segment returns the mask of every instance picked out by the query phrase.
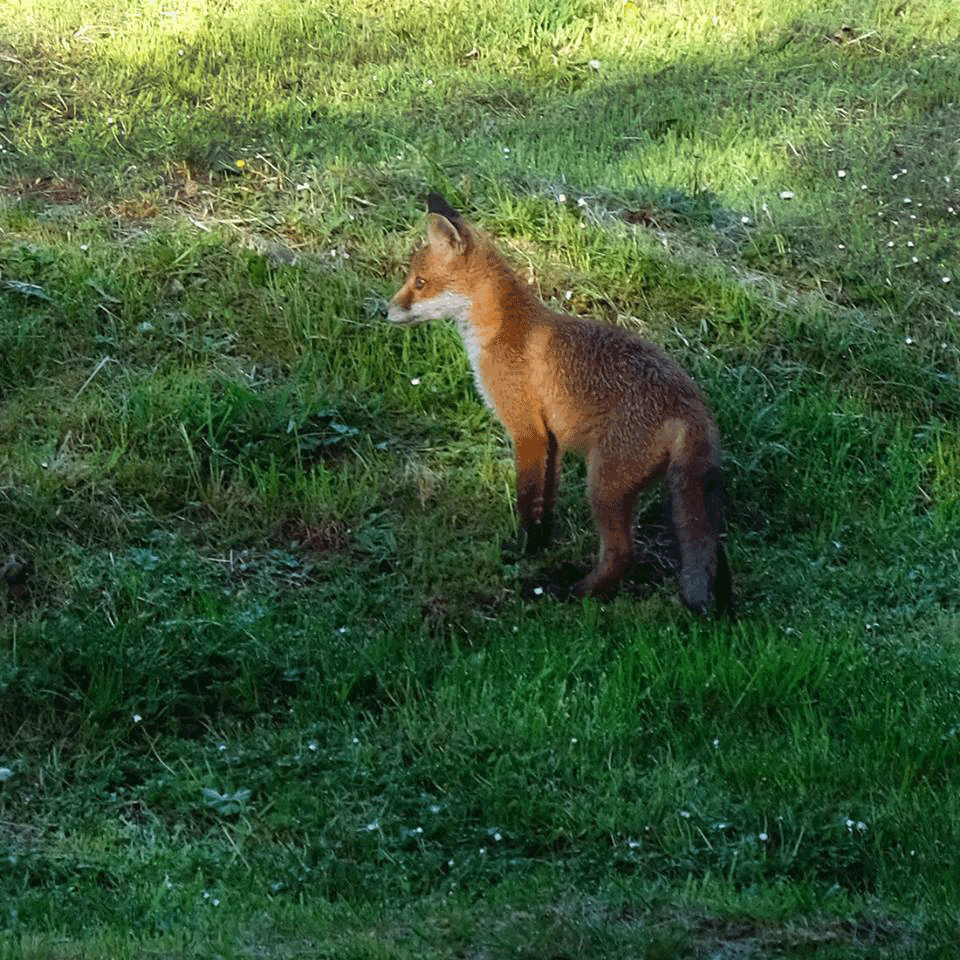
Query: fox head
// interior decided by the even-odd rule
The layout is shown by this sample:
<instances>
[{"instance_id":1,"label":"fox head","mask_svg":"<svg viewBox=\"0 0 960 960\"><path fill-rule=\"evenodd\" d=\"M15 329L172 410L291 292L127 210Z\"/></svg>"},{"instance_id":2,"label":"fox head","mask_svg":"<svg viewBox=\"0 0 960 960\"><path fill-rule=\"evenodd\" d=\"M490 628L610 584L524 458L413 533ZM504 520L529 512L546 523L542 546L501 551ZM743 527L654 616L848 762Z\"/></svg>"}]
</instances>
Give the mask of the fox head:
<instances>
[{"instance_id":1,"label":"fox head","mask_svg":"<svg viewBox=\"0 0 960 960\"><path fill-rule=\"evenodd\" d=\"M399 325L412 325L443 318L452 317L462 320L468 316L472 304L467 277L467 260L474 243L474 237L470 225L440 195L432 194L428 197L427 240L413 252L406 281L393 298L388 313L388 320Z\"/></svg>"}]
</instances>

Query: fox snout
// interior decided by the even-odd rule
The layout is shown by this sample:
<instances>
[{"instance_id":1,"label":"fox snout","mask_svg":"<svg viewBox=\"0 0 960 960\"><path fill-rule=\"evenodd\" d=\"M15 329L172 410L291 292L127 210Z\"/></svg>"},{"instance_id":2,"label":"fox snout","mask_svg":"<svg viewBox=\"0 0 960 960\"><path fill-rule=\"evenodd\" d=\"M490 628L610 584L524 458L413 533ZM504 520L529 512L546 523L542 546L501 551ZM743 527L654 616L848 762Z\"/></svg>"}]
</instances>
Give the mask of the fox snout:
<instances>
[{"instance_id":1,"label":"fox snout","mask_svg":"<svg viewBox=\"0 0 960 960\"><path fill-rule=\"evenodd\" d=\"M422 318L416 316L412 311L412 297L408 288L409 284L405 284L394 296L390 302L387 317L389 322L400 325L412 325L423 322Z\"/></svg>"}]
</instances>

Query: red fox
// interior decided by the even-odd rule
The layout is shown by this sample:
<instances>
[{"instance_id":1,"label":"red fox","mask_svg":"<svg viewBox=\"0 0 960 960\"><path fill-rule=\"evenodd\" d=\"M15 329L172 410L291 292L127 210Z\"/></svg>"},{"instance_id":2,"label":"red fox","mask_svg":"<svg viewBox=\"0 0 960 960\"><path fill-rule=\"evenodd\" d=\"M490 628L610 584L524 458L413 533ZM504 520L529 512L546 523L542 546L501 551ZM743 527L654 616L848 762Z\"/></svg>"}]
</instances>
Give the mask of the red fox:
<instances>
[{"instance_id":1,"label":"red fox","mask_svg":"<svg viewBox=\"0 0 960 960\"><path fill-rule=\"evenodd\" d=\"M387 319L402 326L448 317L455 319L471 363L477 388L511 435L515 451L519 518L527 553L535 553L549 542L560 459L568 449L586 456L589 499L602 538L598 565L571 588L574 595L612 596L633 558L632 515L637 496L654 478L665 474L671 491L673 519L680 550L680 587L685 605L702 616L733 612L733 594L729 565L720 536L724 522L719 435L711 411L692 379L656 345L625 329L553 311L542 304L490 240L435 193L428 197L427 242L413 252L406 282L392 299Z\"/></svg>"}]
</instances>

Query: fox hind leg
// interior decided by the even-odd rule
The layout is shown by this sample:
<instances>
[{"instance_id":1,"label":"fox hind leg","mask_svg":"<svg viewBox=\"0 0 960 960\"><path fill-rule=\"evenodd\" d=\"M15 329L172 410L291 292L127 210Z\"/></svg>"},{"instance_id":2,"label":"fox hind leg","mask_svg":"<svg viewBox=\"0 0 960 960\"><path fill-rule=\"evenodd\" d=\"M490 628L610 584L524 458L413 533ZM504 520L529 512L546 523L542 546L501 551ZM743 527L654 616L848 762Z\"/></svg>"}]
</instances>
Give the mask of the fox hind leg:
<instances>
[{"instance_id":1,"label":"fox hind leg","mask_svg":"<svg viewBox=\"0 0 960 960\"><path fill-rule=\"evenodd\" d=\"M610 598L616 591L632 559L633 553L632 520L634 504L642 486L616 461L604 461L595 453L588 458L588 488L592 510L600 532L600 557L597 566L571 588L573 595Z\"/></svg>"}]
</instances>

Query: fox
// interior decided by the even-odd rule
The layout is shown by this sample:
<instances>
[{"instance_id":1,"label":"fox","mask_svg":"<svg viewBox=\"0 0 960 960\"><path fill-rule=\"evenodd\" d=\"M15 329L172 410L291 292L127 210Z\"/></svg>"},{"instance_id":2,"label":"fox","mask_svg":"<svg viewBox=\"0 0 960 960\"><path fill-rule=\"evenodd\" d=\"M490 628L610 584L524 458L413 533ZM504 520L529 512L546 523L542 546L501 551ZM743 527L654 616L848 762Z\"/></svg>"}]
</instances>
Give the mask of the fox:
<instances>
[{"instance_id":1,"label":"fox","mask_svg":"<svg viewBox=\"0 0 960 960\"><path fill-rule=\"evenodd\" d=\"M709 405L691 377L657 345L626 328L553 310L542 303L489 236L472 224L437 193L427 197L426 241L413 251L405 281L390 303L386 319L393 325L406 326L453 318L469 358L477 390L513 439L521 541L528 556L542 551L550 542L560 462L567 452L579 452L586 460L588 497L600 537L600 557L594 568L570 588L575 597L611 598L616 592L633 558L633 510L638 495L660 476L667 480L680 559L679 579L682 602L699 616L734 614L734 596L729 562L722 542L724 503L719 432Z\"/></svg>"}]
</instances>

